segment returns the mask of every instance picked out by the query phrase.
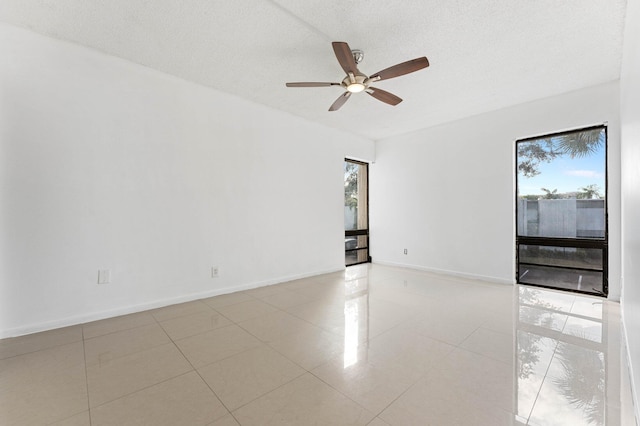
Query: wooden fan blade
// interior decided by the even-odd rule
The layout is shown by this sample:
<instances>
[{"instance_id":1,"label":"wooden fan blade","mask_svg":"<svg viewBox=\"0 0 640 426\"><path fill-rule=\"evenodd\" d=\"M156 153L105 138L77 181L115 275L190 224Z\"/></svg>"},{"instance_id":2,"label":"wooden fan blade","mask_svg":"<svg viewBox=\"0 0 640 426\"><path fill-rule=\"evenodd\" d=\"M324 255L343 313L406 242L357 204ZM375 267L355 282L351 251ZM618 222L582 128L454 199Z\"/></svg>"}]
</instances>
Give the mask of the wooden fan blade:
<instances>
[{"instance_id":1,"label":"wooden fan blade","mask_svg":"<svg viewBox=\"0 0 640 426\"><path fill-rule=\"evenodd\" d=\"M350 46L345 42L333 42L332 44L335 55L339 63L346 74L353 73L354 75L359 74L358 68L354 58Z\"/></svg>"},{"instance_id":2,"label":"wooden fan blade","mask_svg":"<svg viewBox=\"0 0 640 426\"><path fill-rule=\"evenodd\" d=\"M344 105L344 104L349 98L351 96L351 92L346 91L343 95L342 95L333 103L329 109L329 111L336 111Z\"/></svg>"},{"instance_id":3,"label":"wooden fan blade","mask_svg":"<svg viewBox=\"0 0 640 426\"><path fill-rule=\"evenodd\" d=\"M381 101L394 106L402 102L402 99L391 93L377 88L369 87L366 92L373 97Z\"/></svg>"},{"instance_id":4,"label":"wooden fan blade","mask_svg":"<svg viewBox=\"0 0 640 426\"><path fill-rule=\"evenodd\" d=\"M286 83L286 87L316 87L335 86L340 86L340 83L320 82L294 82L290 83Z\"/></svg>"},{"instance_id":5,"label":"wooden fan blade","mask_svg":"<svg viewBox=\"0 0 640 426\"><path fill-rule=\"evenodd\" d=\"M385 69L370 76L369 79L378 81L393 78L420 70L429 66L429 63L426 57L419 58L404 62Z\"/></svg>"}]
</instances>

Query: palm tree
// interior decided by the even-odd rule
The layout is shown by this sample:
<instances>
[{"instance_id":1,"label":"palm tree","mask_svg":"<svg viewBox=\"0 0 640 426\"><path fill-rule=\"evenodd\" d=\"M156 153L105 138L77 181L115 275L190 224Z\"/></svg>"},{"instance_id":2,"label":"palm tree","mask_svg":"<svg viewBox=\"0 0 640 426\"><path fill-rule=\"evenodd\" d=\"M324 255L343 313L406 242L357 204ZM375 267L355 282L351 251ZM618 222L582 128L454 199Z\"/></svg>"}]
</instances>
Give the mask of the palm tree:
<instances>
[{"instance_id":1,"label":"palm tree","mask_svg":"<svg viewBox=\"0 0 640 426\"><path fill-rule=\"evenodd\" d=\"M600 189L597 184L591 184L586 186L578 189L581 191L577 194L577 198L584 199L600 199L602 196L600 192Z\"/></svg>"},{"instance_id":2,"label":"palm tree","mask_svg":"<svg viewBox=\"0 0 640 426\"><path fill-rule=\"evenodd\" d=\"M545 199L557 199L561 197L557 194L557 189L555 189L551 191L550 190L545 188L541 188L541 190L545 192L545 195L542 197Z\"/></svg>"},{"instance_id":3,"label":"palm tree","mask_svg":"<svg viewBox=\"0 0 640 426\"><path fill-rule=\"evenodd\" d=\"M595 129L585 130L524 142L518 143L518 172L525 177L533 177L540 173L538 169L539 164L543 162L550 162L559 156L566 155L572 158L581 158L586 157L594 153L604 144L605 136L604 128L597 128Z\"/></svg>"},{"instance_id":4,"label":"palm tree","mask_svg":"<svg viewBox=\"0 0 640 426\"><path fill-rule=\"evenodd\" d=\"M564 342L559 342L555 354L562 367L562 374L553 380L570 404L583 410L590 425L600 426L604 425L605 417L605 371L604 356L602 352L577 346Z\"/></svg>"},{"instance_id":5,"label":"palm tree","mask_svg":"<svg viewBox=\"0 0 640 426\"><path fill-rule=\"evenodd\" d=\"M605 133L603 128L598 128L596 129L586 130L564 134L553 138L554 146L557 150L563 154L569 155L572 158L581 158L586 157L596 152L597 150L604 142Z\"/></svg>"}]
</instances>

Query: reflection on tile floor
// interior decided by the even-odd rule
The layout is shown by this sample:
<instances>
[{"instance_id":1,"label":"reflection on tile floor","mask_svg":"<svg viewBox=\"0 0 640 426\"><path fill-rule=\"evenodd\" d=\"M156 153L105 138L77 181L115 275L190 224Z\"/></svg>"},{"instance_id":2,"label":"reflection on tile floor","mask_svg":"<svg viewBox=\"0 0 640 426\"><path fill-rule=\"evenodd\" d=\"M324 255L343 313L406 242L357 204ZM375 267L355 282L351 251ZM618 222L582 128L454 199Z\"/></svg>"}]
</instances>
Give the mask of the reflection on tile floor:
<instances>
[{"instance_id":1,"label":"reflection on tile floor","mask_svg":"<svg viewBox=\"0 0 640 426\"><path fill-rule=\"evenodd\" d=\"M0 425L60 424L71 425L374 425L508 425L633 426L626 368L621 347L619 305L602 299L529 287L492 284L379 265L356 265L343 272L324 275L17 338L0 340Z\"/></svg>"}]
</instances>

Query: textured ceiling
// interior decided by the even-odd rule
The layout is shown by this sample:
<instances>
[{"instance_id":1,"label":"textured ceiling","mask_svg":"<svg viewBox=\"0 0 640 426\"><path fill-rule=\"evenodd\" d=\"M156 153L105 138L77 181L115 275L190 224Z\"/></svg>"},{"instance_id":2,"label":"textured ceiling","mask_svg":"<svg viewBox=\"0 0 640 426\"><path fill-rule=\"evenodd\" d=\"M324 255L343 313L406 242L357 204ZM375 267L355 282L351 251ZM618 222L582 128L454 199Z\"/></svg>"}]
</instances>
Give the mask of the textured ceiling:
<instances>
[{"instance_id":1,"label":"textured ceiling","mask_svg":"<svg viewBox=\"0 0 640 426\"><path fill-rule=\"evenodd\" d=\"M626 0L339 0L1 0L0 21L27 28L48 36L74 42L198 83L332 127L343 129L375 140L456 119L598 84L619 78ZM341 81L344 75L333 54L330 41L344 41L366 53L359 67L366 75L415 57L427 56L432 65L425 70L375 84L405 100L394 108L364 94L354 95L337 113L326 110L343 91L338 87L285 88L286 81Z\"/></svg>"}]
</instances>

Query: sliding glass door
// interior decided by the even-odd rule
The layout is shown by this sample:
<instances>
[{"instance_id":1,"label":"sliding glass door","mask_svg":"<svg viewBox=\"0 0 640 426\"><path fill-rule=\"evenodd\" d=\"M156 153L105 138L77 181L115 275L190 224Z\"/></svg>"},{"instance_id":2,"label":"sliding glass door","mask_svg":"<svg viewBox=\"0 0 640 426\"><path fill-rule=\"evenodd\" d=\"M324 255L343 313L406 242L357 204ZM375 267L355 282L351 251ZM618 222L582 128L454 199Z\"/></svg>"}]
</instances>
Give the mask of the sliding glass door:
<instances>
[{"instance_id":1,"label":"sliding glass door","mask_svg":"<svg viewBox=\"0 0 640 426\"><path fill-rule=\"evenodd\" d=\"M516 247L517 253L517 281L521 283L606 296L608 291L607 280L607 248L606 155L607 135L605 125L516 141L517 169L516 221L517 225Z\"/></svg>"},{"instance_id":2,"label":"sliding glass door","mask_svg":"<svg viewBox=\"0 0 640 426\"><path fill-rule=\"evenodd\" d=\"M352 160L345 160L344 165L344 212L345 234L345 265L348 266L356 264L370 262L369 249L368 206L368 164Z\"/></svg>"}]
</instances>

